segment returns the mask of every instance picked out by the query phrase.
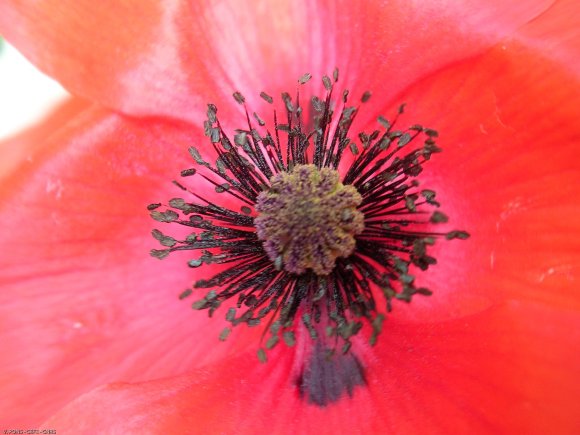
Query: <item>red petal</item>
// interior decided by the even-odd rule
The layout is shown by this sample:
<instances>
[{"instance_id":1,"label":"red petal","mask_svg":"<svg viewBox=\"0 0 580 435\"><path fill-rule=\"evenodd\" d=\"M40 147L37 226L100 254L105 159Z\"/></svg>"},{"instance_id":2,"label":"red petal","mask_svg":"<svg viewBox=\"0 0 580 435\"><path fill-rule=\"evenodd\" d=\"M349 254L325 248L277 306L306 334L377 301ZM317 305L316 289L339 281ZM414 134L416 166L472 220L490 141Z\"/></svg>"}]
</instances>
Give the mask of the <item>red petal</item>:
<instances>
[{"instance_id":1,"label":"red petal","mask_svg":"<svg viewBox=\"0 0 580 435\"><path fill-rule=\"evenodd\" d=\"M63 102L53 109L51 113L37 125L32 126L25 131L15 136L0 142L0 181L8 180L26 160L39 151L39 147L46 144L46 137L54 133L54 129L67 123L70 119L90 106L89 102L80 99L72 98ZM5 185L2 189L6 189Z\"/></svg>"},{"instance_id":2,"label":"red petal","mask_svg":"<svg viewBox=\"0 0 580 435\"><path fill-rule=\"evenodd\" d=\"M355 389L354 396L323 408L308 404L300 398L288 375L292 367L292 352L286 349L265 365L259 364L253 354L235 358L184 377L134 385L117 384L98 389L72 402L43 426L82 433L90 430L101 433L132 432L145 427L153 433L174 433L185 428L195 433L227 433L246 434L261 433L266 426L269 433L331 434L342 433L346 427L350 433L423 433L426 427L431 434L466 433L575 433L579 428L574 400L580 392L574 379L576 370L574 349L552 341L559 334L567 335L580 326L579 316L525 303L519 303L449 322L424 324L419 328L410 328L394 319L387 321L388 331L377 348L378 353L367 352L367 387Z\"/></svg>"},{"instance_id":3,"label":"red petal","mask_svg":"<svg viewBox=\"0 0 580 435\"><path fill-rule=\"evenodd\" d=\"M391 98L415 80L453 62L481 52L542 12L551 3L547 0L510 1L464 0L460 2L411 2L400 0L386 5L382 2L324 1L317 2L281 0L273 8L267 3L254 0L206 3L179 1L168 3L153 0L115 3L106 7L87 0L44 0L31 3L7 0L0 7L0 26L3 34L40 68L57 79L72 92L112 108L135 115L161 115L199 121L206 101L218 102L231 95L233 87L252 96L263 90L278 94L281 86L285 89L306 71L319 76L339 66L351 89L358 95L372 88L384 98Z\"/></svg>"},{"instance_id":4,"label":"red petal","mask_svg":"<svg viewBox=\"0 0 580 435\"><path fill-rule=\"evenodd\" d=\"M516 35L517 40L536 50L543 55L560 63L562 67L570 69L575 75L580 75L580 29L577 18L580 11L580 4L574 0L559 0L537 18L521 28Z\"/></svg>"},{"instance_id":5,"label":"red petal","mask_svg":"<svg viewBox=\"0 0 580 435\"><path fill-rule=\"evenodd\" d=\"M442 130L446 152L429 171L455 224L474 233L470 242L442 247L435 276L436 297L398 306L384 340L365 359L371 378L369 392L359 391L364 407L338 404L334 411L307 411L304 421L361 417L372 430L374 424L404 429L428 422L448 430L452 421L469 430L479 420L485 429L494 428L574 431L573 398L579 395L575 369L579 304L573 285L578 276L578 206L575 188L578 184L578 79L533 53L508 44L484 57L453 66L417 84L405 95L414 121L425 121ZM216 337L205 319L188 313L172 299L174 289L184 284L181 264L163 263L155 269L144 254L151 244L141 236L152 223L139 210L153 198L167 198L166 181L187 164L178 157L187 144L205 139L167 123L130 121L91 109L50 140L48 146L2 188L3 231L1 239L2 286L0 327L5 354L1 357L3 391L15 424L31 423L88 388L117 379L132 381L174 374L196 365L193 359L209 349L208 361L234 349L231 344L216 350L206 343L192 343L182 325L196 329L195 339ZM242 371L256 363L227 361L208 377L207 389L193 392L183 405L205 401L209 425L241 424L237 419L248 414L264 425L267 421L242 382L222 389L227 392L237 386L240 396L221 396L219 379L225 372L228 383L234 370L251 385L263 386L259 375ZM296 405L295 390L281 384L288 379L278 372L272 388L283 392L277 424L300 424L302 408ZM215 403L234 404L231 420L214 421L226 414ZM266 370L282 370L290 364L286 356ZM429 315L433 325L417 323ZM484 299L480 305L469 303L469 298ZM446 400L440 403L440 391L446 391Z\"/></svg>"},{"instance_id":6,"label":"red petal","mask_svg":"<svg viewBox=\"0 0 580 435\"><path fill-rule=\"evenodd\" d=\"M426 181L430 177L455 228L466 228L472 235L470 242L453 247L440 246L439 265L428 277L430 285L438 288L451 277L452 289L465 288L465 297L484 300L491 304L508 299L526 299L553 306L580 310L580 301L572 285L580 273L580 254L575 245L580 236L580 221L574 218L580 211L576 188L580 183L580 163L577 157L580 129L577 120L580 103L579 78L526 48L506 43L493 50L489 55L442 72L430 79L418 84L402 97L408 104L409 117L441 130L441 143L444 151L426 170ZM466 268L460 278L455 271L457 262ZM415 305L410 311L420 316ZM446 315L444 309L434 316ZM433 300L424 303L431 306Z\"/></svg>"},{"instance_id":7,"label":"red petal","mask_svg":"<svg viewBox=\"0 0 580 435\"><path fill-rule=\"evenodd\" d=\"M518 27L531 20L547 8L552 2L515 2L468 0L448 2L417 1L413 2L403 0L392 2L347 2L339 7L326 6L336 20L336 41L333 45L336 65L340 67L344 80L342 85L350 90L356 100L366 91L373 91L371 106L388 103L416 81L454 63L477 55L513 33Z\"/></svg>"},{"instance_id":8,"label":"red petal","mask_svg":"<svg viewBox=\"0 0 580 435\"><path fill-rule=\"evenodd\" d=\"M91 108L80 113L35 150L27 150L25 160L0 189L0 213L3 222L0 243L0 338L3 350L0 360L3 397L0 412L7 427L33 427L73 398L103 383L118 380L143 380L177 374L242 348L246 337L254 343L251 332L227 345L218 343L217 338L225 322L222 318L209 321L205 313L194 312L176 297L194 279L182 260L161 263L147 255L156 242L148 235L155 224L144 207L151 202L180 195L170 181L184 168L188 167L187 146L206 141L198 131L176 125L151 121L133 121Z\"/></svg>"},{"instance_id":9,"label":"red petal","mask_svg":"<svg viewBox=\"0 0 580 435\"><path fill-rule=\"evenodd\" d=\"M416 85L405 96L412 121L426 121L441 128L445 153L438 157L426 175L436 186L455 226L471 231L471 241L440 243L439 264L429 278L436 293L431 299L416 299L410 306L397 305L376 348L367 349L359 342L359 353L367 370L368 388L356 388L354 397L323 408L308 405L299 398L292 379L293 350L277 349L267 366L258 365L253 355L223 361L186 378L165 380L141 385L119 385L102 388L72 403L48 422L46 427L97 428L101 431L130 430L141 424L163 433L186 427L204 433L257 433L265 427L273 433L337 433L347 428L365 433L419 433L428 428L430 433L577 433L580 429L576 413L580 387L576 350L580 339L580 302L576 290L580 260L577 244L580 235L579 206L576 192L580 176L577 149L580 132L576 121L580 99L577 79L532 51L508 43L477 59L454 66ZM470 298L486 302L469 304Z\"/></svg>"}]
</instances>

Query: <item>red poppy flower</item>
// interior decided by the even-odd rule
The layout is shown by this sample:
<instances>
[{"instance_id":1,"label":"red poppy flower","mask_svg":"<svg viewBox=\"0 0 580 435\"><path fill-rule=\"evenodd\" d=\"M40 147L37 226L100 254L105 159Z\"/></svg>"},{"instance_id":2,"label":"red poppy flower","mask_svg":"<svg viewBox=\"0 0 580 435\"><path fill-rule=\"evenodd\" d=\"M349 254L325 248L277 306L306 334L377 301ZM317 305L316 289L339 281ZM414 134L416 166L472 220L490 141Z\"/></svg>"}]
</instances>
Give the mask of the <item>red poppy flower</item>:
<instances>
[{"instance_id":1,"label":"red poppy flower","mask_svg":"<svg viewBox=\"0 0 580 435\"><path fill-rule=\"evenodd\" d=\"M580 338L580 301L574 289L580 268L577 245L580 227L577 191L580 169L577 157L580 68L576 1L355 2L311 1L175 2L138 1L104 6L81 0L46 0L30 3L7 0L0 5L0 32L35 63L79 97L40 127L2 146L0 283L1 385L0 414L3 427L43 427L78 433L120 431L226 433L387 433L574 433L580 430L577 344ZM370 130L378 115L393 113L402 102L407 103L406 120L438 128L444 151L424 172L456 226L472 234L468 243L442 243L435 249L439 264L422 278L434 291L434 296L396 304L375 347L356 337L356 354L364 368L365 384L324 407L301 398L293 376L304 355L281 345L272 350L265 365L255 361L260 330L240 327L225 344L216 340L227 321L190 311L175 295L197 278L179 261L156 262L149 257L151 221L142 207L158 198L176 196L171 180L190 164L186 148L208 143L202 128L208 102L217 103L225 129L243 125L244 115L230 97L233 91L242 91L252 109L264 109L259 92L278 95L306 71L318 78L339 67L340 87L357 96L370 89L374 96L361 110L353 131Z\"/></svg>"}]
</instances>

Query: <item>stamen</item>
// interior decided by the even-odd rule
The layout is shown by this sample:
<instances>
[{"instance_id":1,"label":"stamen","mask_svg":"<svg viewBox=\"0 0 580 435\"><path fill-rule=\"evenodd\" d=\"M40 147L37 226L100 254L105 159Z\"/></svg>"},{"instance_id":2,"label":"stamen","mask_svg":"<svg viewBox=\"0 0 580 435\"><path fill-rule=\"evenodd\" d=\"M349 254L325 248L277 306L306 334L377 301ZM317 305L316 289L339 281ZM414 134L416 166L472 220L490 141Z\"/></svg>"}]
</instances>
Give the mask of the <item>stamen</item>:
<instances>
[{"instance_id":1,"label":"stamen","mask_svg":"<svg viewBox=\"0 0 580 435\"><path fill-rule=\"evenodd\" d=\"M233 94L234 100L245 109L247 124L230 135L222 128L215 105L209 104L204 129L217 160L213 163L193 145L189 150L196 167L182 170L183 183L173 182L190 199L173 198L165 204L155 203L147 206L152 218L164 225L180 225L194 231L184 237L170 236L157 229L152 234L163 248L150 251L153 257L161 259L176 251L193 251L199 254L187 262L195 277L204 277L204 265L221 264L220 272L198 280L178 297L184 299L204 288L209 292L191 305L194 310L207 310L210 316L226 302L225 319L233 326L243 323L254 327L266 319L270 335L257 353L260 361L267 361L266 351L283 342L290 347L296 345L299 328L318 343L299 384L307 390L312 402L327 402L364 381L358 360L350 358L330 362L320 359L320 352L346 356L350 351L353 339L366 324L370 327L370 343L375 346L387 311L391 312L393 299L411 302L415 295L430 296L431 290L416 286L413 270L426 270L437 263L428 251L438 238L465 239L470 235L466 231L435 232L432 227L447 223L451 218L437 209L440 205L433 190L420 188L417 179L427 161L442 150L436 145L437 131L415 124L403 129L397 127L405 105L400 106L393 120L379 115L377 130L351 135L350 130L359 110L359 106L348 106L349 91L344 90L337 102L332 98L338 77L337 69L331 77L322 77L325 95L312 97L307 110L303 110L299 91L293 99L288 92L281 95L285 117L274 111L274 125L269 127L259 113L247 110L245 97L239 91ZM360 371L360 376L350 383L346 380L334 389L321 390L316 385L318 374L341 367L347 375ZM206 199L203 183L219 194L228 196L227 207ZM340 163L350 151L352 163L344 170L339 170ZM311 74L304 74L298 81L299 88L310 82ZM261 91L260 95L269 105L275 102L271 96ZM218 338L227 340L231 330L228 326ZM372 94L365 91L360 102L366 103ZM194 177L193 189L184 184Z\"/></svg>"}]
</instances>

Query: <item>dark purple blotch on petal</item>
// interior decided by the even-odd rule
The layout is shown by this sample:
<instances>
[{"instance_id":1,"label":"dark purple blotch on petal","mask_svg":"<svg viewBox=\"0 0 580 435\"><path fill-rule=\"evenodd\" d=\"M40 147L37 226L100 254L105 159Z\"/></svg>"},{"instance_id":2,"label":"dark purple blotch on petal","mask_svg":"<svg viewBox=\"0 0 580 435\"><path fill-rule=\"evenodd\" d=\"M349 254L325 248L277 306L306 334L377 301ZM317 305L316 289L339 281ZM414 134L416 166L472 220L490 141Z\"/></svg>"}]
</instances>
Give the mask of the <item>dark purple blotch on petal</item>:
<instances>
[{"instance_id":1,"label":"dark purple blotch on petal","mask_svg":"<svg viewBox=\"0 0 580 435\"><path fill-rule=\"evenodd\" d=\"M356 386L366 386L364 369L357 357L351 352L346 353L336 352L332 353L329 349L317 344L312 354L306 362L296 381L299 392L301 398L314 405L322 407L338 401L346 395L352 397Z\"/></svg>"}]
</instances>

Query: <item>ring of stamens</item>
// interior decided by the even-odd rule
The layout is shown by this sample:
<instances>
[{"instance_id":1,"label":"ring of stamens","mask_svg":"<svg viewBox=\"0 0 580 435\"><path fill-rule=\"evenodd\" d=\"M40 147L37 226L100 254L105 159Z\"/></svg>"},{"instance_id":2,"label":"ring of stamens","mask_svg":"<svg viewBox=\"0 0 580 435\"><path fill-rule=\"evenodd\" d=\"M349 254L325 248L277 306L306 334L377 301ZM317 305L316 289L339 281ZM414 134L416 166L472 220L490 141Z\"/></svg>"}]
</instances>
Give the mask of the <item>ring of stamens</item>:
<instances>
[{"instance_id":1,"label":"ring of stamens","mask_svg":"<svg viewBox=\"0 0 580 435\"><path fill-rule=\"evenodd\" d=\"M193 287L180 294L181 300L199 289L209 289L206 295L192 304L194 310L208 310L210 316L227 300L238 300L226 310L225 318L233 327L243 322L253 327L266 319L272 336L264 343L267 350L282 340L289 346L295 345L295 319L299 317L313 339L320 336L320 323L334 342L343 341L342 353L349 352L352 337L362 328L362 319L373 327L369 342L375 345L384 317L376 299L381 297L386 311L391 311L393 298L410 303L415 295L431 295L430 289L416 286L413 269L426 270L437 262L427 251L437 238L466 239L470 235L464 231L433 232L433 225L446 223L449 218L438 210L428 214L428 207L440 207L434 190L418 189L422 165L442 150L436 145L437 131L415 124L401 130L396 126L404 104L392 120L378 116L379 129L358 133L359 145L348 135L359 106L347 106L349 91L342 92L341 104L332 99L339 73L336 69L332 78L324 76L322 80L326 93L323 99L314 96L310 102L310 120L306 123L298 94L294 101L287 92L282 94L286 114L284 123L280 123L275 112L273 130L255 113L251 116L246 108L247 128L238 129L232 139L224 130L217 117L217 107L209 103L205 131L217 155L216 163L209 163L193 145L189 150L197 167L183 170L182 177L200 176L213 185L216 192L231 196L226 207L206 199L197 182L193 191L176 180L176 185L193 199L173 198L165 205L158 203L148 205L152 218L164 224L175 223L196 230L182 240L164 234L156 228L152 234L164 248L151 250L151 256L162 259L175 251L191 250L202 254L187 263L192 268L213 264L223 265L221 272L195 280ZM350 152L351 162L338 172L345 154ZM245 107L245 98L236 91L234 100ZM274 99L262 91L261 97L271 105ZM219 336L224 341L231 331L228 326ZM330 236L323 242L316 241L325 230ZM311 78L307 73L298 81L302 86ZM370 92L361 96L362 104L369 100ZM257 354L262 361L267 357L261 348ZM240 202L236 208L231 206L231 200ZM305 130L305 125L313 125L312 130Z\"/></svg>"}]
</instances>

